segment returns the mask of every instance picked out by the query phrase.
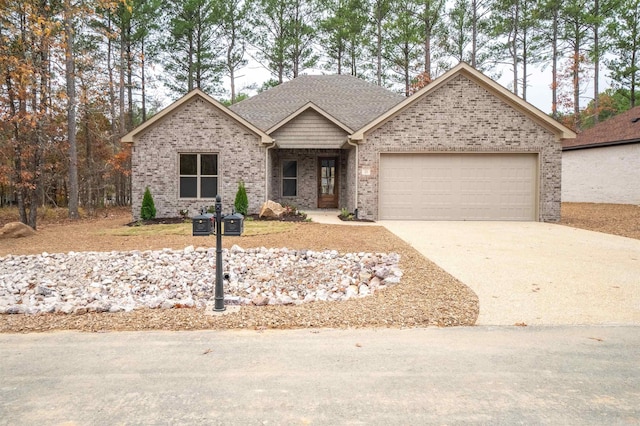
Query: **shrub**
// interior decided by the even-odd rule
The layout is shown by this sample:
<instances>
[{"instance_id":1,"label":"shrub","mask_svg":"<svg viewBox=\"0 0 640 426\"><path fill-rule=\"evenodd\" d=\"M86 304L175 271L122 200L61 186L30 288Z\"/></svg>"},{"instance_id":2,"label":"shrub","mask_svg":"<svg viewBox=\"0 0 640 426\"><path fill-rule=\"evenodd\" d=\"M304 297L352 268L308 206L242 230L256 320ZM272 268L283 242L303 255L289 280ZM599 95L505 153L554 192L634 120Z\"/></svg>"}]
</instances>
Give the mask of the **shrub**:
<instances>
[{"instance_id":1,"label":"shrub","mask_svg":"<svg viewBox=\"0 0 640 426\"><path fill-rule=\"evenodd\" d=\"M141 219L146 220L152 219L156 217L156 210L152 196L148 186L144 193L140 215Z\"/></svg>"},{"instance_id":2,"label":"shrub","mask_svg":"<svg viewBox=\"0 0 640 426\"><path fill-rule=\"evenodd\" d=\"M342 220L353 220L354 218L354 217L353 213L349 212L349 211L346 207L342 207L344 208L341 208L341 212L339 216Z\"/></svg>"},{"instance_id":3,"label":"shrub","mask_svg":"<svg viewBox=\"0 0 640 426\"><path fill-rule=\"evenodd\" d=\"M244 183L244 182L240 180L234 203L235 211L245 216L247 215L249 205L248 203L248 199Z\"/></svg>"}]
</instances>

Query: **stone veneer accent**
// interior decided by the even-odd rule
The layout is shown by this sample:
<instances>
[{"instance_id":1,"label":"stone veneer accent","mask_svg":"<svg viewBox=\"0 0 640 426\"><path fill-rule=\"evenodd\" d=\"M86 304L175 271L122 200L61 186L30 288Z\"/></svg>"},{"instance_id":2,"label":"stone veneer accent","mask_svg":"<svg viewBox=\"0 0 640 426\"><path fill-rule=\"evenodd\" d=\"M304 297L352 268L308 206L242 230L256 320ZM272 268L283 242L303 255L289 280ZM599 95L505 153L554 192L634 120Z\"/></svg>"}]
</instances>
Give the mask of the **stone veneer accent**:
<instances>
[{"instance_id":1,"label":"stone veneer accent","mask_svg":"<svg viewBox=\"0 0 640 426\"><path fill-rule=\"evenodd\" d=\"M377 220L378 214L379 153L455 153L493 152L504 153L539 153L539 166L538 221L555 222L560 220L561 184L561 144L552 133L466 77L459 75L441 87L420 99L380 126L367 134L359 149L359 168L368 167L371 172L369 176L359 175L359 197L360 217Z\"/></svg>"},{"instance_id":2,"label":"stone veneer accent","mask_svg":"<svg viewBox=\"0 0 640 426\"><path fill-rule=\"evenodd\" d=\"M248 196L250 213L258 212L265 199L265 149L257 135L200 97L194 97L193 99L156 123L135 139L132 156L132 170L136 170L132 177L132 212L135 220L139 219L141 204L145 187L149 186L157 211L157 217L176 217L180 209L188 209L190 216L196 215L201 207L215 204L215 199L179 199L179 153L218 153L218 191L222 198L223 213L231 213L239 180L244 180Z\"/></svg>"}]
</instances>

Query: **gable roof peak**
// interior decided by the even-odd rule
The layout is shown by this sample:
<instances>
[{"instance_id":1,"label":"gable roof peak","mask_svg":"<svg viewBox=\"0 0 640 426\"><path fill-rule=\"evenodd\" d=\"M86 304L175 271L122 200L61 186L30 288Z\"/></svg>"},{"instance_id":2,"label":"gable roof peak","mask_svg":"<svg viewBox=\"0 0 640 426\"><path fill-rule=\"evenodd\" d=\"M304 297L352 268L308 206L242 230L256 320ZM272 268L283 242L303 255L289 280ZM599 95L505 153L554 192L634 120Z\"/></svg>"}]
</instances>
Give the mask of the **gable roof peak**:
<instances>
[{"instance_id":1,"label":"gable roof peak","mask_svg":"<svg viewBox=\"0 0 640 426\"><path fill-rule=\"evenodd\" d=\"M200 89L196 88L186 94L153 116L148 120L135 128L125 135L121 137L121 142L126 143L134 143L135 137L147 129L153 126L162 119L193 99L198 97L228 116L260 137L263 143L268 143L272 142L272 138L251 123L228 108L210 96Z\"/></svg>"},{"instance_id":2,"label":"gable roof peak","mask_svg":"<svg viewBox=\"0 0 640 426\"><path fill-rule=\"evenodd\" d=\"M338 122L351 129L359 128L403 100L403 96L354 76L329 74L330 75L303 75L274 87L231 106L230 109L254 124L265 132L280 123L287 120L289 116L297 112L306 105L311 103Z\"/></svg>"},{"instance_id":3,"label":"gable roof peak","mask_svg":"<svg viewBox=\"0 0 640 426\"><path fill-rule=\"evenodd\" d=\"M373 130L422 98L429 95L458 76L462 75L479 85L495 96L518 110L522 111L539 124L550 130L560 139L569 138L575 138L575 133L570 129L547 115L531 104L525 101L465 62L460 62L451 69L412 95L408 97L380 116L351 135L354 140L362 140L367 132Z\"/></svg>"}]
</instances>

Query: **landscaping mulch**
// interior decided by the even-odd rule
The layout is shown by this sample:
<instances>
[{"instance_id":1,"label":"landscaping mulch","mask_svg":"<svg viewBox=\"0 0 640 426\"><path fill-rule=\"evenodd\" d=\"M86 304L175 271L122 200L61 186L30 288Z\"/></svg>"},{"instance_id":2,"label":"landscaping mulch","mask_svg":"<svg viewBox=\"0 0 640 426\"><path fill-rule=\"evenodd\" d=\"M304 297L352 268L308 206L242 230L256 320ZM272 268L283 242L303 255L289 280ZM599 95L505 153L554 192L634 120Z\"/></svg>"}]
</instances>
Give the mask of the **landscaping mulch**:
<instances>
[{"instance_id":1,"label":"landscaping mulch","mask_svg":"<svg viewBox=\"0 0 640 426\"><path fill-rule=\"evenodd\" d=\"M223 238L223 245L228 248L235 244L244 247L283 247L314 250L335 249L341 252L397 252L402 256L401 267L405 274L400 284L365 298L338 302L317 302L294 306L241 307L240 311L223 316L209 316L202 310L192 308L161 310L146 309L127 313L92 313L80 315L0 315L0 332L39 332L57 330L77 330L94 332L132 330L253 329L323 327L341 328L352 327L410 327L474 325L478 314L478 298L472 291L398 238L381 227L373 226L364 227L297 222L291 224L290 230L272 234ZM152 250L167 248L179 249L190 245L210 247L215 245L214 237L193 237L189 235L137 236L119 236L104 231L122 227L131 222L129 209L110 209L78 221L69 221L56 216L41 219L35 236L12 240L3 240L0 246L0 256L11 254L38 254L42 252ZM640 207L634 205L563 203L561 224L601 232L640 239ZM3 224L16 219L2 217Z\"/></svg>"},{"instance_id":2,"label":"landscaping mulch","mask_svg":"<svg viewBox=\"0 0 640 426\"><path fill-rule=\"evenodd\" d=\"M125 313L91 313L79 315L46 314L38 315L0 315L0 332L37 332L57 330L104 331L142 330L245 329L327 327L332 328L453 326L474 324L478 315L478 299L471 290L382 227L357 227L345 225L327 225L305 222L295 222L284 232L262 235L223 238L223 245L228 248L235 244L245 248L256 247L281 247L316 250L334 249L340 252L397 252L402 256L400 265L404 273L401 284L376 293L372 296L340 302L316 302L293 306L244 306L237 312L222 316L209 316L201 309L146 309ZM52 224L42 223L36 235L30 238L4 241L0 249L0 257L9 254L38 254L44 252L135 250L158 250L164 248L180 249L190 245L208 247L215 246L215 237L194 237L190 235L137 236L117 236L103 231L124 226L132 220L126 211L108 212L108 217L72 223Z\"/></svg>"},{"instance_id":3,"label":"landscaping mulch","mask_svg":"<svg viewBox=\"0 0 640 426\"><path fill-rule=\"evenodd\" d=\"M640 239L640 205L613 204L591 203L563 203L561 213L562 217L561 224L578 228L611 234L636 239Z\"/></svg>"}]
</instances>

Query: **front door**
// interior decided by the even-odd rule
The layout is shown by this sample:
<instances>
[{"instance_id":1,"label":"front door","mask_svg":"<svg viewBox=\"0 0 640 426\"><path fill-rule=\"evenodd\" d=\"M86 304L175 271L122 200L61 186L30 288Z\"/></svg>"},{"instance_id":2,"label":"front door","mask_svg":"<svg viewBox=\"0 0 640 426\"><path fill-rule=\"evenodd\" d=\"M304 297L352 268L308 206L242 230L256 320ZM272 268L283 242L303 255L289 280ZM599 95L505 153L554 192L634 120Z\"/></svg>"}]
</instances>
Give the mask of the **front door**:
<instances>
[{"instance_id":1,"label":"front door","mask_svg":"<svg viewBox=\"0 0 640 426\"><path fill-rule=\"evenodd\" d=\"M318 158L318 208L338 208L338 186L337 163L337 158L333 157L329 158Z\"/></svg>"}]
</instances>

